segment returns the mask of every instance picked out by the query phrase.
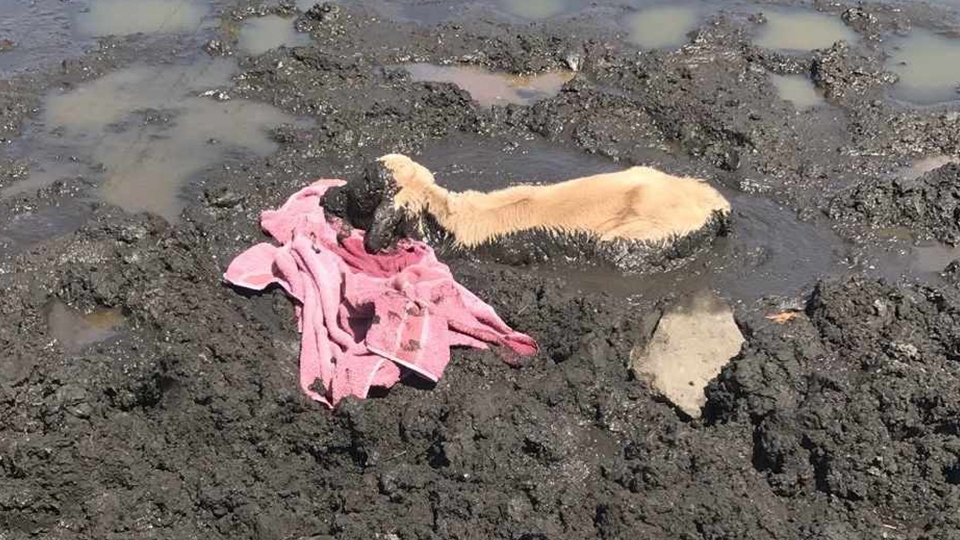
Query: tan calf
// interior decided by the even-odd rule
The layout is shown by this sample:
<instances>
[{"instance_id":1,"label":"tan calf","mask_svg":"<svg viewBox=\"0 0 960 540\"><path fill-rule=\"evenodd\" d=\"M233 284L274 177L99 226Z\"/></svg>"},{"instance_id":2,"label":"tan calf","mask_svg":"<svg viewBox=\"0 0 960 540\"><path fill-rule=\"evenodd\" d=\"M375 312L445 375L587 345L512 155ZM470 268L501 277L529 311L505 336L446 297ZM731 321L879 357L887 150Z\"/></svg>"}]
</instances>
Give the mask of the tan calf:
<instances>
[{"instance_id":1,"label":"tan calf","mask_svg":"<svg viewBox=\"0 0 960 540\"><path fill-rule=\"evenodd\" d=\"M402 154L388 154L378 160L392 174L397 189L393 204L396 209L414 213L426 211L464 247L475 246L503 235L537 228L565 232L583 232L596 234L601 240L623 239L662 243L700 230L718 213L729 214L730 203L716 190L704 182L693 178L673 176L648 167L634 167L621 171L578 178L550 185L522 185L486 193L473 191L451 192L438 185L428 169Z\"/></svg>"}]
</instances>

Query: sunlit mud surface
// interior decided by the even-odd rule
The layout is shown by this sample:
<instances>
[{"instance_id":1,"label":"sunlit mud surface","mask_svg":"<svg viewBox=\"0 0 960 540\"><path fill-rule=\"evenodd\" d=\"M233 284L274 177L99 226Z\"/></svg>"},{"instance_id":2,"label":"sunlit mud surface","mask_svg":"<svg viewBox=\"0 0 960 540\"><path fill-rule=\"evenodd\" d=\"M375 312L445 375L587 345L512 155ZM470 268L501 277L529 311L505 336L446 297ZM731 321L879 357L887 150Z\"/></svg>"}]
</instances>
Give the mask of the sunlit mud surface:
<instances>
[{"instance_id":1,"label":"sunlit mud surface","mask_svg":"<svg viewBox=\"0 0 960 540\"><path fill-rule=\"evenodd\" d=\"M309 540L723 538L770 540L951 538L960 528L960 292L960 165L960 106L955 98L954 37L960 34L960 4L954 1L845 4L783 0L669 3L661 1L342 0L338 2L209 0L0 0L0 512L0 537L69 540L167 538ZM224 269L238 253L266 239L260 214L317 178L361 179L364 165L391 151L409 154L432 169L439 183L453 190L491 190L520 183L549 183L643 164L711 183L732 203L731 231L670 270L629 276L566 251L538 265L510 266L454 254L440 256L460 282L541 347L537 356L517 360L498 350L456 350L438 384L404 382L364 400L347 399L330 411L306 399L298 386L299 331L293 302L278 289L243 292L223 284Z\"/></svg>"}]
</instances>

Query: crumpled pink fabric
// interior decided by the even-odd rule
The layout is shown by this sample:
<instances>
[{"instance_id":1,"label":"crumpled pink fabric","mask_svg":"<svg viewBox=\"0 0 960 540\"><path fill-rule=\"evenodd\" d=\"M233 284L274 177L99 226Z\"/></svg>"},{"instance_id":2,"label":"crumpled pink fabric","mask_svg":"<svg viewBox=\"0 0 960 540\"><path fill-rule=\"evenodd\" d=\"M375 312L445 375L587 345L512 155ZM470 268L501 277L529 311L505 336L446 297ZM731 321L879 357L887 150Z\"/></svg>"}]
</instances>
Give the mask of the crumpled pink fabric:
<instances>
[{"instance_id":1,"label":"crumpled pink fabric","mask_svg":"<svg viewBox=\"0 0 960 540\"><path fill-rule=\"evenodd\" d=\"M295 310L301 335L300 362L300 386L308 396L331 407L350 394L364 399L372 386L389 387L397 383L406 369L432 381L438 381L450 360L450 346L467 346L486 349L490 345L504 346L521 356L534 355L539 348L533 339L510 328L493 309L455 281L448 267L437 259L432 249L422 242L403 240L392 253L370 254L363 247L363 232L355 229L346 236L338 219L328 220L319 204L327 189L345 184L343 180L320 180L292 195L280 209L263 211L260 226L282 245L259 243L237 256L230 264L223 278L235 285L259 291L276 282L296 301Z\"/></svg>"}]
</instances>

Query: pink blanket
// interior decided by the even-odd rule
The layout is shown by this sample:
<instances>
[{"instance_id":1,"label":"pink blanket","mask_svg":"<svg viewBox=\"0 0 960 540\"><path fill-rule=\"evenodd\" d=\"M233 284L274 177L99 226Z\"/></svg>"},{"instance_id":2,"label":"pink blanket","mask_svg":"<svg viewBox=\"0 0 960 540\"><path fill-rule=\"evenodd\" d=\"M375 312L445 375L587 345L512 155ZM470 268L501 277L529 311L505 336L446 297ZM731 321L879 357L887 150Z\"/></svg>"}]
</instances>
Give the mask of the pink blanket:
<instances>
[{"instance_id":1,"label":"pink blanket","mask_svg":"<svg viewBox=\"0 0 960 540\"><path fill-rule=\"evenodd\" d=\"M448 267L437 260L432 248L421 242L403 240L394 253L370 254L363 248L363 232L356 230L345 236L338 220L328 221L319 203L327 189L345 184L342 180L320 180L291 196L280 209L262 212L261 227L282 245L259 243L233 259L224 276L229 283L258 291L278 282L296 302L295 310L301 335L300 362L300 386L310 397L331 407L350 394L365 399L371 386L391 387L406 369L435 382L441 377L450 357L450 347L456 345L487 348L489 344L505 346L519 355L535 355L538 346L530 337L512 330L490 307L455 281Z\"/></svg>"}]
</instances>

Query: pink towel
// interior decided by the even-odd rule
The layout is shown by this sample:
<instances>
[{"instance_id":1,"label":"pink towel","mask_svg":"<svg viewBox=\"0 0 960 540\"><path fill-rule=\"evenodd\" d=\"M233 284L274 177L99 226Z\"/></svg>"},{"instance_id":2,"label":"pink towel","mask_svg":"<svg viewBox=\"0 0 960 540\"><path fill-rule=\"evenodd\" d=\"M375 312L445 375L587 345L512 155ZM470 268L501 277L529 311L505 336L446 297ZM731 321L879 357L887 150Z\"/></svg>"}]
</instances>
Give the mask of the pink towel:
<instances>
[{"instance_id":1,"label":"pink towel","mask_svg":"<svg viewBox=\"0 0 960 540\"><path fill-rule=\"evenodd\" d=\"M263 211L260 224L281 246L261 242L233 259L224 276L229 283L258 291L278 282L296 302L295 310L301 335L300 364L300 385L307 395L331 407L350 394L365 399L371 386L389 387L398 382L404 369L436 382L441 377L450 358L450 346L485 348L490 344L505 346L520 355L534 355L539 348L530 337L512 330L490 307L455 281L448 267L438 261L432 249L424 243L404 239L393 253L368 254L363 246L363 231L355 230L344 237L341 222L335 218L328 221L319 202L329 188L343 186L343 180L320 180L292 195L280 209Z\"/></svg>"}]
</instances>

